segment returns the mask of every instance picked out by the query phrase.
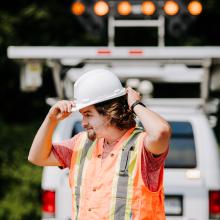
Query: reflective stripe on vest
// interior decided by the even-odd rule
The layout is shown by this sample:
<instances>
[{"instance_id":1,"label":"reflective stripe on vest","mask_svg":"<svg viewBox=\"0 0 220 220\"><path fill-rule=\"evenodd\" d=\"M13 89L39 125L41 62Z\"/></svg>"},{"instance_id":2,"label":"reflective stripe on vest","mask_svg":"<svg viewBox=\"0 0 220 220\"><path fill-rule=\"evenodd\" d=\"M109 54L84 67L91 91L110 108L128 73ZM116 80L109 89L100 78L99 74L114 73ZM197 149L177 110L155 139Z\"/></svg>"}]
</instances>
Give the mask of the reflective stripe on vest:
<instances>
[{"instance_id":1,"label":"reflective stripe on vest","mask_svg":"<svg viewBox=\"0 0 220 220\"><path fill-rule=\"evenodd\" d=\"M114 220L118 220L123 216L125 216L125 211L126 207L125 200L127 204L127 188L129 177L128 171L128 167L130 159L131 154L129 153L132 151L134 151L135 146L134 144L137 138L140 131L136 130L130 139L122 150L119 175L117 186L116 199L115 209L114 216ZM126 198L126 200L121 199L121 197L124 198ZM122 191L121 189L122 187Z\"/></svg>"},{"instance_id":2,"label":"reflective stripe on vest","mask_svg":"<svg viewBox=\"0 0 220 220\"><path fill-rule=\"evenodd\" d=\"M73 219L78 219L80 198L81 190L80 185L81 187L82 175L83 173L85 160L88 155L88 152L91 152L91 148L96 145L96 141L93 142L88 139L87 137L87 133L85 132L83 132L77 143L78 147L79 148L75 151L78 153L73 152L77 155L74 157L72 155L72 158L70 170L70 185L74 194L73 200L74 198L74 214ZM73 166L74 168L74 174L73 171ZM74 158L75 158L74 162L73 159Z\"/></svg>"},{"instance_id":3,"label":"reflective stripe on vest","mask_svg":"<svg viewBox=\"0 0 220 220\"><path fill-rule=\"evenodd\" d=\"M76 208L77 213L76 214L76 219L78 216L79 207L80 197L80 189L82 178L83 169L85 160L88 152L90 148L91 147L93 142L87 138L86 142L83 148L80 156L80 160L79 169L77 177L77 184L75 190L76 197L75 201L76 203L76 207L77 209Z\"/></svg>"}]
</instances>

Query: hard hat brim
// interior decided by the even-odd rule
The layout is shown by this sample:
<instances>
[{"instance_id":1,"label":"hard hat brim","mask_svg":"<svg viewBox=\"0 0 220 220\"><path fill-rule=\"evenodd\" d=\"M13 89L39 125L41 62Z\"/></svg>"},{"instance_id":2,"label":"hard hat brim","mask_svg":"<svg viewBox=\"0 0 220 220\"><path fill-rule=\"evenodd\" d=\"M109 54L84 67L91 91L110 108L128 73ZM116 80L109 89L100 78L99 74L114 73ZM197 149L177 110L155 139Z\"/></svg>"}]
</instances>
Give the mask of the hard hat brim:
<instances>
[{"instance_id":1,"label":"hard hat brim","mask_svg":"<svg viewBox=\"0 0 220 220\"><path fill-rule=\"evenodd\" d=\"M78 102L74 103L77 104L70 110L73 112L78 111L82 109L91 105L92 105L103 102L116 98L123 96L126 94L126 89L124 88L119 92L121 93L115 94L113 95L108 97L107 99L105 96L105 98L93 101L92 101L85 103L76 103Z\"/></svg>"}]
</instances>

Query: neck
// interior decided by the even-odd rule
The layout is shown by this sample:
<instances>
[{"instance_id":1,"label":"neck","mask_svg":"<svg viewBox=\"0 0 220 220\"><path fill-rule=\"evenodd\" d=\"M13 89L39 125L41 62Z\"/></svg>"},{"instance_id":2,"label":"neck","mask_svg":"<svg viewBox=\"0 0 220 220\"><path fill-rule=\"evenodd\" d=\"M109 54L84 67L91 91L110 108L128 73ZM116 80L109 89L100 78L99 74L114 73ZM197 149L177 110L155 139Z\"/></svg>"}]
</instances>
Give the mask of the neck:
<instances>
[{"instance_id":1,"label":"neck","mask_svg":"<svg viewBox=\"0 0 220 220\"><path fill-rule=\"evenodd\" d=\"M114 143L122 137L127 131L128 130L122 130L115 128L112 129L106 132L107 134L104 138L106 142L106 143L110 145Z\"/></svg>"}]
</instances>

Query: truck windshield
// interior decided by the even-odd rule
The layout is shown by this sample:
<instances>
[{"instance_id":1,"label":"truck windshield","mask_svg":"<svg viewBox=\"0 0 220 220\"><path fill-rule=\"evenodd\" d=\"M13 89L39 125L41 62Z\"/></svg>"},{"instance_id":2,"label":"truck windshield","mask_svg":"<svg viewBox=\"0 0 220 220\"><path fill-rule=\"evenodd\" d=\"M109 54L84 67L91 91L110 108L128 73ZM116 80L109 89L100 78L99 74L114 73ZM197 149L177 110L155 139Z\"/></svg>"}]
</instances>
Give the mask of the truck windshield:
<instances>
[{"instance_id":1,"label":"truck windshield","mask_svg":"<svg viewBox=\"0 0 220 220\"><path fill-rule=\"evenodd\" d=\"M196 159L195 144L192 126L190 122L176 121L172 121L168 122L170 123L172 130L172 136L170 142L170 148L168 156L165 162L165 168L195 168L196 166Z\"/></svg>"}]
</instances>

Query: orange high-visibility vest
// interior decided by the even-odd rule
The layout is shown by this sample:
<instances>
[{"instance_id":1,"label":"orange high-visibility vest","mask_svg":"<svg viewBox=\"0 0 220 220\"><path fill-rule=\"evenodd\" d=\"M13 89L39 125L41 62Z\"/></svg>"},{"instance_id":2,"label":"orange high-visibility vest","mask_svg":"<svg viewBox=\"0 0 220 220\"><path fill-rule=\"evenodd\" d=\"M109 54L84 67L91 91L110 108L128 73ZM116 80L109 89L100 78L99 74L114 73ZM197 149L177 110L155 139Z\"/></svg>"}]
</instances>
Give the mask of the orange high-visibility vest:
<instances>
[{"instance_id":1,"label":"orange high-visibility vest","mask_svg":"<svg viewBox=\"0 0 220 220\"><path fill-rule=\"evenodd\" d=\"M69 178L73 201L72 206L72 220L125 220L129 219L136 220L165 220L163 181L163 175L164 169L161 167L158 190L155 192L150 191L142 179L141 166L141 160L143 147L143 143L146 133L137 128L132 128L126 132L103 163L101 158L104 139L99 139L92 142L88 140L86 131L81 133L73 149Z\"/></svg>"}]
</instances>

